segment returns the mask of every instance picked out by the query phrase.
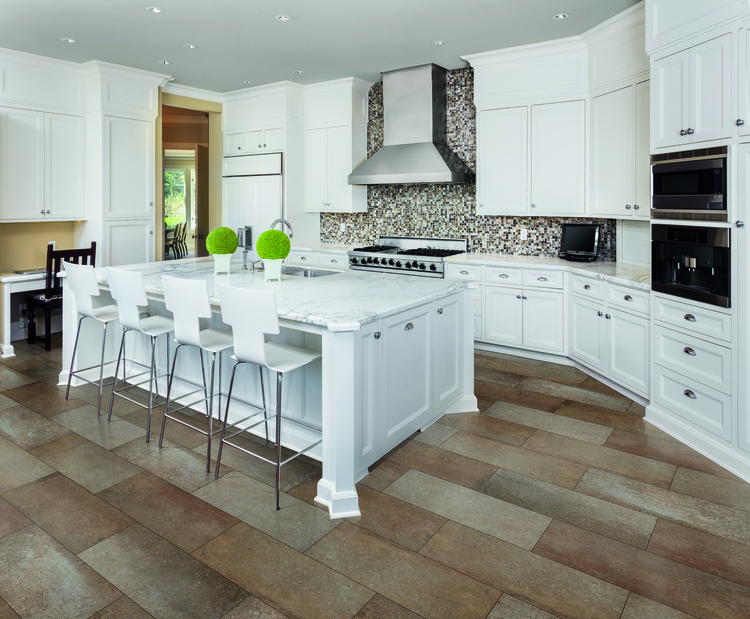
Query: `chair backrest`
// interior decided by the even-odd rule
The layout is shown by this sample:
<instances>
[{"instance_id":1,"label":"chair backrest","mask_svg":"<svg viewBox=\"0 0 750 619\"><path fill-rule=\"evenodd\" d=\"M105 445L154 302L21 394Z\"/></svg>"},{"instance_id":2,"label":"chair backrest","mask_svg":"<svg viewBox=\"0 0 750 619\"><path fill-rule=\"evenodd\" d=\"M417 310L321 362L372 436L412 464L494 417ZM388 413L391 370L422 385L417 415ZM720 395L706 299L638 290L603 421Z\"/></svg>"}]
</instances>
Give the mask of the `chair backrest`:
<instances>
[{"instance_id":1,"label":"chair backrest","mask_svg":"<svg viewBox=\"0 0 750 619\"><path fill-rule=\"evenodd\" d=\"M59 272L62 270L62 261L71 263L95 266L96 246L96 242L92 241L90 248L57 250L53 250L50 243L47 247L45 291L45 297L49 299L62 295L62 284L58 277Z\"/></svg>"},{"instance_id":2,"label":"chair backrest","mask_svg":"<svg viewBox=\"0 0 750 619\"><path fill-rule=\"evenodd\" d=\"M200 318L208 318L212 315L208 294L206 280L178 278L162 275L162 279L166 308L174 315L174 328L175 338L179 343L192 345L200 347Z\"/></svg>"},{"instance_id":3,"label":"chair backrest","mask_svg":"<svg viewBox=\"0 0 750 619\"><path fill-rule=\"evenodd\" d=\"M182 226L180 232L180 241L184 242L186 238L187 228L187 221L183 221L185 222L182 222Z\"/></svg>"},{"instance_id":4,"label":"chair backrest","mask_svg":"<svg viewBox=\"0 0 750 619\"><path fill-rule=\"evenodd\" d=\"M120 324L125 328L141 331L140 320L140 312L139 307L146 307L148 303L141 273L137 271L128 271L106 267L107 277L111 293L117 304Z\"/></svg>"},{"instance_id":5,"label":"chair backrest","mask_svg":"<svg viewBox=\"0 0 750 619\"><path fill-rule=\"evenodd\" d=\"M265 334L276 334L280 333L275 296L273 291L245 289L219 285L218 291L222 312L222 320L233 328L234 352L237 359L263 366L267 365L265 353Z\"/></svg>"},{"instance_id":6,"label":"chair backrest","mask_svg":"<svg viewBox=\"0 0 750 619\"><path fill-rule=\"evenodd\" d=\"M98 285L95 274L95 270L93 265L80 265L63 261L64 270L71 290L74 296L77 310L79 314L90 317L94 317L93 298L100 295L100 291Z\"/></svg>"}]
</instances>

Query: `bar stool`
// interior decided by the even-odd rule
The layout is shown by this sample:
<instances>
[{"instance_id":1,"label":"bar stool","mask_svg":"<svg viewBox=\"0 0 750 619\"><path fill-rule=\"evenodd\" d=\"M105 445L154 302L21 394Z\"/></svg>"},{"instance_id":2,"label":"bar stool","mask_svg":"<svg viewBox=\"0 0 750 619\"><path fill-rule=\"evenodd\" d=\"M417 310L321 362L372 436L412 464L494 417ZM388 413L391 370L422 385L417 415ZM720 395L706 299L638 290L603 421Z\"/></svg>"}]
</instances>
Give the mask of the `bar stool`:
<instances>
[{"instance_id":1,"label":"bar stool","mask_svg":"<svg viewBox=\"0 0 750 619\"><path fill-rule=\"evenodd\" d=\"M223 321L232 327L234 339L234 357L236 361L232 373L216 467L217 478L219 469L223 446L228 445L275 466L276 511L279 509L280 479L280 468L285 464L321 443L322 438L281 462L281 419L321 432L321 428L299 420L282 416L282 380L284 374L304 366L321 357L319 352L274 342L266 342L266 334L280 334L275 295L273 291L243 289L220 285L218 289ZM227 438L228 416L235 376L238 366L245 363L252 363L276 372L277 378L275 429L276 461L274 462L229 441L233 437L265 421L265 409L264 419L251 426L242 428ZM246 419L232 424L237 428Z\"/></svg>"},{"instance_id":2,"label":"bar stool","mask_svg":"<svg viewBox=\"0 0 750 619\"><path fill-rule=\"evenodd\" d=\"M142 307L148 307L148 302L141 272L129 271L107 267L106 272L111 293L117 304L119 320L123 331L116 366L114 382L109 406L108 421L111 419L115 395L148 410L146 442L150 442L151 413L153 408L153 395L156 381L167 374L156 376L155 355L157 338L174 330L173 319L163 315L151 315L141 319ZM123 352L127 333L132 331L149 336L151 349L148 386L148 406L126 396L117 390L119 369L121 361L125 363ZM145 384L146 380L126 386L122 391ZM169 361L169 342L167 338L167 368ZM131 377L136 378L143 376L146 371ZM138 365L146 368L145 364L132 361Z\"/></svg>"},{"instance_id":3,"label":"bar stool","mask_svg":"<svg viewBox=\"0 0 750 619\"><path fill-rule=\"evenodd\" d=\"M68 400L73 376L90 384L98 386L98 399L97 416L101 415L101 402L103 386L111 385L114 381L103 384L104 358L108 324L118 319L118 307L113 304L98 307L94 307L94 298L100 296L100 292L93 265L81 265L63 261L63 267L71 290L75 298L76 308L79 315L78 325L70 367L65 399ZM99 378L98 382L94 382L79 375L97 367L96 365L73 371L75 362L82 322L86 318L90 318L102 324L103 328Z\"/></svg>"},{"instance_id":4,"label":"bar stool","mask_svg":"<svg viewBox=\"0 0 750 619\"><path fill-rule=\"evenodd\" d=\"M221 353L233 347L232 332L226 329L214 328L200 329L200 318L210 318L212 314L205 280L182 279L163 275L162 279L166 308L173 313L174 321L175 340L178 345L175 352L170 375L158 448L162 447L167 417L207 436L207 457L206 472L210 474L212 436L222 430L213 431L213 416L214 382L217 354L219 358L219 378L218 383L219 411L221 407ZM192 346L199 349L205 398L170 412L168 410L178 353L183 346ZM177 412L194 405L201 401L207 401L208 431L203 431L172 415ZM206 391L205 373L203 361L203 351L211 352L210 395ZM216 473L218 477L218 463Z\"/></svg>"}]
</instances>

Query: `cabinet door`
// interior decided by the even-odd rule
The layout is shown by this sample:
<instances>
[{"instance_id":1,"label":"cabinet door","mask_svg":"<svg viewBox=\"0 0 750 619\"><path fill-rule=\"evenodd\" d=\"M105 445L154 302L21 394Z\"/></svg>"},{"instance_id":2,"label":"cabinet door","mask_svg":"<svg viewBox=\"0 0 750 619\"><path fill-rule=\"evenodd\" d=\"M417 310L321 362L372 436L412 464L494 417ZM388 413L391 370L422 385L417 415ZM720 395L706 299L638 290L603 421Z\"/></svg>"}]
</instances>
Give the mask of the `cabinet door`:
<instances>
[{"instance_id":1,"label":"cabinet door","mask_svg":"<svg viewBox=\"0 0 750 619\"><path fill-rule=\"evenodd\" d=\"M325 211L328 200L328 146L327 129L311 129L306 131L305 144L305 178L306 196L305 201L306 209L312 211Z\"/></svg>"},{"instance_id":2,"label":"cabinet door","mask_svg":"<svg viewBox=\"0 0 750 619\"><path fill-rule=\"evenodd\" d=\"M380 374L382 366L382 350L380 337L382 325L379 321L363 327L355 333L357 353L355 358L361 361L361 365L355 369L355 378L354 393L361 393L361 400L355 403L354 432L354 461L355 471L367 465L376 459L378 455L378 413L380 386Z\"/></svg>"},{"instance_id":3,"label":"cabinet door","mask_svg":"<svg viewBox=\"0 0 750 619\"><path fill-rule=\"evenodd\" d=\"M750 411L750 356L747 351L750 350L750 332L747 327L747 311L743 311L740 319L739 338L735 345L742 353L738 355L738 379L737 384L738 398L737 411ZM750 212L750 143L744 143L737 146L737 200L736 213L737 219L747 222L747 217ZM748 240L748 229L747 225L741 229L735 228L732 233L732 241L737 248L738 265L750 265L750 244ZM750 282L746 276L738 278L738 285L733 302L737 308L746 308L750 306ZM739 414L738 441L739 447L750 453L750 414Z\"/></svg>"},{"instance_id":4,"label":"cabinet door","mask_svg":"<svg viewBox=\"0 0 750 619\"><path fill-rule=\"evenodd\" d=\"M328 191L326 211L345 212L350 211L351 201L351 187L348 183L348 176L352 171L350 130L348 126L327 128L327 185Z\"/></svg>"},{"instance_id":5,"label":"cabinet door","mask_svg":"<svg viewBox=\"0 0 750 619\"><path fill-rule=\"evenodd\" d=\"M43 219L45 207L44 194L44 113L0 107L0 220L24 220Z\"/></svg>"},{"instance_id":6,"label":"cabinet door","mask_svg":"<svg viewBox=\"0 0 750 619\"><path fill-rule=\"evenodd\" d=\"M707 42L690 49L690 128L695 132L690 135L690 142L699 142L727 138L731 137L731 91L731 81L732 77L731 66L731 33Z\"/></svg>"},{"instance_id":7,"label":"cabinet door","mask_svg":"<svg viewBox=\"0 0 750 619\"><path fill-rule=\"evenodd\" d=\"M650 80L636 84L635 89L635 167L634 171L635 183L635 193L633 209L636 217L650 218L651 196L650 134Z\"/></svg>"},{"instance_id":8,"label":"cabinet door","mask_svg":"<svg viewBox=\"0 0 750 619\"><path fill-rule=\"evenodd\" d=\"M534 291L523 289L523 346L553 352L564 352L564 297L563 293Z\"/></svg>"},{"instance_id":9,"label":"cabinet door","mask_svg":"<svg viewBox=\"0 0 750 619\"><path fill-rule=\"evenodd\" d=\"M242 149L245 154L254 154L263 152L264 131L260 130L245 132L242 135Z\"/></svg>"},{"instance_id":10,"label":"cabinet door","mask_svg":"<svg viewBox=\"0 0 750 619\"><path fill-rule=\"evenodd\" d=\"M104 252L105 264L100 266L114 266L147 263L154 261L153 220L149 219L139 220L105 220L104 240L105 244Z\"/></svg>"},{"instance_id":11,"label":"cabinet door","mask_svg":"<svg viewBox=\"0 0 750 619\"><path fill-rule=\"evenodd\" d=\"M382 453L401 442L430 418L432 387L430 378L431 372L431 327L432 305L428 304L383 320L382 340L383 350L382 372L384 381L381 387L381 430L380 436L383 442L379 448Z\"/></svg>"},{"instance_id":12,"label":"cabinet door","mask_svg":"<svg viewBox=\"0 0 750 619\"><path fill-rule=\"evenodd\" d=\"M594 214L625 216L633 216L635 143L635 91L634 87L630 86L592 99L592 124L593 138L591 194Z\"/></svg>"},{"instance_id":13,"label":"cabinet door","mask_svg":"<svg viewBox=\"0 0 750 619\"><path fill-rule=\"evenodd\" d=\"M47 113L45 117L45 203L46 219L81 219L85 217L85 189L84 182L85 154L84 131L85 119L81 117Z\"/></svg>"},{"instance_id":14,"label":"cabinet door","mask_svg":"<svg viewBox=\"0 0 750 619\"><path fill-rule=\"evenodd\" d=\"M511 108L482 111L478 114L477 159L477 211L478 215L523 214L529 211L528 188L528 108L524 106Z\"/></svg>"},{"instance_id":15,"label":"cabinet door","mask_svg":"<svg viewBox=\"0 0 750 619\"><path fill-rule=\"evenodd\" d=\"M750 135L750 36L748 36L748 26L750 26L750 22L746 22L744 29L740 31L739 67L739 118L743 124L739 126L739 136L745 136Z\"/></svg>"},{"instance_id":16,"label":"cabinet door","mask_svg":"<svg viewBox=\"0 0 750 619\"><path fill-rule=\"evenodd\" d=\"M649 343L650 321L645 318L639 317L617 310L608 309L606 316L609 329L608 372L611 379L644 395L649 396L649 386L650 356Z\"/></svg>"},{"instance_id":17,"label":"cabinet door","mask_svg":"<svg viewBox=\"0 0 750 619\"><path fill-rule=\"evenodd\" d=\"M269 129L264 131L264 151L279 151L284 150L284 132L283 128L278 128L274 129Z\"/></svg>"},{"instance_id":18,"label":"cabinet door","mask_svg":"<svg viewBox=\"0 0 750 619\"><path fill-rule=\"evenodd\" d=\"M433 408L436 412L441 409L458 395L460 388L460 372L461 338L463 327L463 297L459 294L433 303L432 325L433 333L433 358L434 362L433 375L434 380L433 393Z\"/></svg>"},{"instance_id":19,"label":"cabinet door","mask_svg":"<svg viewBox=\"0 0 750 619\"><path fill-rule=\"evenodd\" d=\"M689 143L689 134L681 135L681 131L686 131L689 127L689 51L685 51L653 61L651 74L654 90L652 101L651 125L652 131L652 144L654 148L670 147Z\"/></svg>"},{"instance_id":20,"label":"cabinet door","mask_svg":"<svg viewBox=\"0 0 750 619\"><path fill-rule=\"evenodd\" d=\"M243 151L243 137L242 133L234 133L224 135L224 155L228 156L243 155L248 153Z\"/></svg>"},{"instance_id":21,"label":"cabinet door","mask_svg":"<svg viewBox=\"0 0 750 619\"><path fill-rule=\"evenodd\" d=\"M531 106L531 194L532 214L584 214L585 208L586 126L585 101L573 101L569 102Z\"/></svg>"},{"instance_id":22,"label":"cabinet door","mask_svg":"<svg viewBox=\"0 0 750 619\"><path fill-rule=\"evenodd\" d=\"M485 341L509 346L520 347L523 343L523 334L521 289L503 288L492 286L485 286Z\"/></svg>"},{"instance_id":23,"label":"cabinet door","mask_svg":"<svg viewBox=\"0 0 750 619\"><path fill-rule=\"evenodd\" d=\"M154 188L154 131L152 122L112 117L105 117L104 169L104 210L106 218L120 218L124 219L153 217L155 193Z\"/></svg>"},{"instance_id":24,"label":"cabinet door","mask_svg":"<svg viewBox=\"0 0 750 619\"><path fill-rule=\"evenodd\" d=\"M242 178L238 177L232 178L222 178L222 192L223 210L222 225L231 229L235 230L243 225L241 216L242 210Z\"/></svg>"},{"instance_id":25,"label":"cabinet door","mask_svg":"<svg viewBox=\"0 0 750 619\"><path fill-rule=\"evenodd\" d=\"M604 316L604 306L600 304L571 295L569 299L569 356L585 364L602 373L606 372L606 326Z\"/></svg>"}]
</instances>

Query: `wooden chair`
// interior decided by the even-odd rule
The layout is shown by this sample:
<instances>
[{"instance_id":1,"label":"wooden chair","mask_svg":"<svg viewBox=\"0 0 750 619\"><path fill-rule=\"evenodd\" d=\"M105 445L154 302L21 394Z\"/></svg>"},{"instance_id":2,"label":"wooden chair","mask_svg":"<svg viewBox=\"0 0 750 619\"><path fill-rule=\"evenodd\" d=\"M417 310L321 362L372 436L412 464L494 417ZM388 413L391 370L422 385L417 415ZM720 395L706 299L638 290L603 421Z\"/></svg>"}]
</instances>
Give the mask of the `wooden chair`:
<instances>
[{"instance_id":1,"label":"wooden chair","mask_svg":"<svg viewBox=\"0 0 750 619\"><path fill-rule=\"evenodd\" d=\"M179 232L180 224L177 224L171 231L173 235L169 236L167 231L165 228L165 258L169 256L169 255L171 249L176 259L177 256L176 249L177 232Z\"/></svg>"},{"instance_id":2,"label":"wooden chair","mask_svg":"<svg viewBox=\"0 0 750 619\"><path fill-rule=\"evenodd\" d=\"M44 342L46 351L51 350L51 310L62 308L63 301L62 286L57 274L63 269L62 262L95 266L96 243L92 242L90 248L80 249L52 250L52 244L48 245L46 264L46 272L45 289L29 296L26 301L29 312L29 326L28 343ZM45 313L45 335L41 337L36 335L34 319L34 311L38 309L43 309Z\"/></svg>"},{"instance_id":3,"label":"wooden chair","mask_svg":"<svg viewBox=\"0 0 750 619\"><path fill-rule=\"evenodd\" d=\"M188 254L188 248L186 243L187 225L187 221L182 222L182 227L180 231L179 243L180 251L180 258L185 258Z\"/></svg>"}]
</instances>

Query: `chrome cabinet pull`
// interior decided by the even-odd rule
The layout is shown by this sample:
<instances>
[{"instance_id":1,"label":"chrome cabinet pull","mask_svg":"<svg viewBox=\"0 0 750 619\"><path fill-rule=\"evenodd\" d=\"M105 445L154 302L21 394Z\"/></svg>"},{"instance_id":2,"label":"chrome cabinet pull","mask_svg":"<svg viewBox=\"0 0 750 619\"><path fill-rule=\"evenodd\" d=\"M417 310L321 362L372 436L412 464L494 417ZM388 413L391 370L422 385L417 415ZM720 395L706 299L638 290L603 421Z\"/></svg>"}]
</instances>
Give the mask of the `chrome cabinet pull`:
<instances>
[{"instance_id":1,"label":"chrome cabinet pull","mask_svg":"<svg viewBox=\"0 0 750 619\"><path fill-rule=\"evenodd\" d=\"M602 311L598 311L597 314L600 317L604 315Z\"/></svg>"},{"instance_id":2,"label":"chrome cabinet pull","mask_svg":"<svg viewBox=\"0 0 750 619\"><path fill-rule=\"evenodd\" d=\"M303 260L307 260L308 259L304 256L303 256L299 259Z\"/></svg>"},{"instance_id":3,"label":"chrome cabinet pull","mask_svg":"<svg viewBox=\"0 0 750 619\"><path fill-rule=\"evenodd\" d=\"M330 262L334 264L338 263L337 262L337 260L336 259L332 259Z\"/></svg>"},{"instance_id":4,"label":"chrome cabinet pull","mask_svg":"<svg viewBox=\"0 0 750 619\"><path fill-rule=\"evenodd\" d=\"M611 319L611 315L609 314L605 314L605 318L607 319Z\"/></svg>"},{"instance_id":5,"label":"chrome cabinet pull","mask_svg":"<svg viewBox=\"0 0 750 619\"><path fill-rule=\"evenodd\" d=\"M737 127L744 126L745 122L743 119L737 119L735 123Z\"/></svg>"},{"instance_id":6,"label":"chrome cabinet pull","mask_svg":"<svg viewBox=\"0 0 750 619\"><path fill-rule=\"evenodd\" d=\"M443 308L438 308L437 311L438 314L442 315L444 311Z\"/></svg>"},{"instance_id":7,"label":"chrome cabinet pull","mask_svg":"<svg viewBox=\"0 0 750 619\"><path fill-rule=\"evenodd\" d=\"M690 347L685 347L684 350L685 353L691 356L696 356L696 354L695 350Z\"/></svg>"},{"instance_id":8,"label":"chrome cabinet pull","mask_svg":"<svg viewBox=\"0 0 750 619\"><path fill-rule=\"evenodd\" d=\"M413 323L410 322L406 324L404 329L405 331L409 331L414 329L414 327Z\"/></svg>"},{"instance_id":9,"label":"chrome cabinet pull","mask_svg":"<svg viewBox=\"0 0 750 619\"><path fill-rule=\"evenodd\" d=\"M625 295L624 298L624 300L631 302L633 301L633 299L631 295Z\"/></svg>"},{"instance_id":10,"label":"chrome cabinet pull","mask_svg":"<svg viewBox=\"0 0 750 619\"><path fill-rule=\"evenodd\" d=\"M691 314L685 314L684 317L684 319L690 322L697 322L697 320L695 316Z\"/></svg>"},{"instance_id":11,"label":"chrome cabinet pull","mask_svg":"<svg viewBox=\"0 0 750 619\"><path fill-rule=\"evenodd\" d=\"M381 332L378 331L374 333L374 337L376 340L381 338Z\"/></svg>"},{"instance_id":12,"label":"chrome cabinet pull","mask_svg":"<svg viewBox=\"0 0 750 619\"><path fill-rule=\"evenodd\" d=\"M460 274L464 275L468 275L469 273L469 272L465 270L462 270L461 272L460 270Z\"/></svg>"},{"instance_id":13,"label":"chrome cabinet pull","mask_svg":"<svg viewBox=\"0 0 750 619\"><path fill-rule=\"evenodd\" d=\"M548 281L548 278L544 277L537 277L538 281L540 281L544 282Z\"/></svg>"},{"instance_id":14,"label":"chrome cabinet pull","mask_svg":"<svg viewBox=\"0 0 750 619\"><path fill-rule=\"evenodd\" d=\"M584 287L585 290L590 290L591 288L591 286L587 284L585 284Z\"/></svg>"},{"instance_id":15,"label":"chrome cabinet pull","mask_svg":"<svg viewBox=\"0 0 750 619\"><path fill-rule=\"evenodd\" d=\"M684 395L694 400L698 398L697 397L695 393L691 390L688 389L684 390Z\"/></svg>"},{"instance_id":16,"label":"chrome cabinet pull","mask_svg":"<svg viewBox=\"0 0 750 619\"><path fill-rule=\"evenodd\" d=\"M510 277L508 275L503 273L498 276L500 278L506 278Z\"/></svg>"}]
</instances>

